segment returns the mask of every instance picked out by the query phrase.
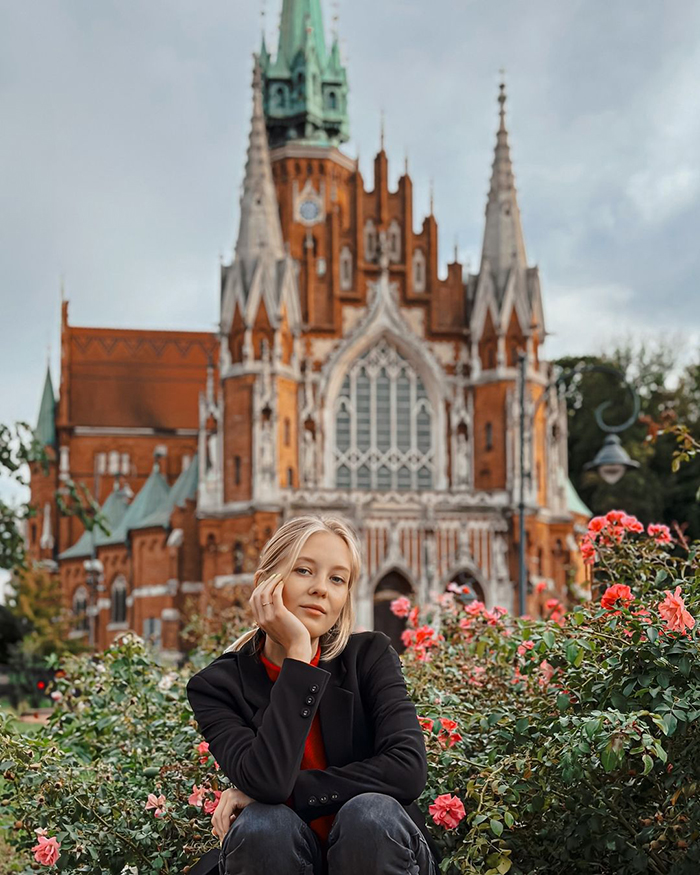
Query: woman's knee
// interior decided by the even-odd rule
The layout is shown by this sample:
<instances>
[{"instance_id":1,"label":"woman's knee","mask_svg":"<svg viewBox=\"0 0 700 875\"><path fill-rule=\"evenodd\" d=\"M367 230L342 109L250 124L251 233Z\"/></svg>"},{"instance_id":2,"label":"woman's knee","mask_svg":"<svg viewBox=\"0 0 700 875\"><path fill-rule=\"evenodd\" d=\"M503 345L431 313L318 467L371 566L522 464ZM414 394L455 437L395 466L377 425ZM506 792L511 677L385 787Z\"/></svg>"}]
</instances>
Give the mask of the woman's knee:
<instances>
[{"instance_id":1,"label":"woman's knee","mask_svg":"<svg viewBox=\"0 0 700 875\"><path fill-rule=\"evenodd\" d=\"M386 794L374 792L366 792L358 795L345 802L338 812L336 817L347 821L358 822L362 823L364 827L376 825L381 828L387 821L396 816L399 809L403 811L401 804L394 798Z\"/></svg>"},{"instance_id":2,"label":"woman's knee","mask_svg":"<svg viewBox=\"0 0 700 875\"><path fill-rule=\"evenodd\" d=\"M284 804L275 804L271 805L255 801L245 807L235 818L224 841L237 836L246 838L248 842L258 840L269 842L271 834L277 837L289 835L292 827L296 826L299 819L295 812L288 806Z\"/></svg>"}]
</instances>

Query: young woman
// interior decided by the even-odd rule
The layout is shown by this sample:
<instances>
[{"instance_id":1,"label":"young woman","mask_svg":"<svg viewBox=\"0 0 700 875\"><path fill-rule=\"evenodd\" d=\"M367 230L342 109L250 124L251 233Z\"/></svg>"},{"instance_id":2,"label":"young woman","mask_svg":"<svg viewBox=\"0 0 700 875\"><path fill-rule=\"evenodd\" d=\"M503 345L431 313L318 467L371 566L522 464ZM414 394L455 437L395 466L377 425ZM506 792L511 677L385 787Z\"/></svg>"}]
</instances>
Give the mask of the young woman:
<instances>
[{"instance_id":1,"label":"young woman","mask_svg":"<svg viewBox=\"0 0 700 875\"><path fill-rule=\"evenodd\" d=\"M415 800L424 789L427 775L426 749L415 709L408 696L398 654L383 632L353 633L354 619L352 592L360 573L360 553L356 533L338 518L313 516L290 518L275 533L262 550L250 602L256 625L187 682L188 699L209 749L234 787L223 792L212 821L222 846L207 853L190 871L190 875L374 875L437 875L440 856Z\"/></svg>"}]
</instances>

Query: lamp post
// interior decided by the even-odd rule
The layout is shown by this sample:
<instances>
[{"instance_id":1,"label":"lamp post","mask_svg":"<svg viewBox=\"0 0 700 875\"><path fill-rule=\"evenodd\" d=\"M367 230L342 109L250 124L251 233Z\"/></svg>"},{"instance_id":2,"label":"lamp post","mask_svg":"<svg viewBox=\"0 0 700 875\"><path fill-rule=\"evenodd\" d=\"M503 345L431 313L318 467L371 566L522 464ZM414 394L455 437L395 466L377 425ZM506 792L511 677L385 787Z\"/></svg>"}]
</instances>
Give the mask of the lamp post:
<instances>
[{"instance_id":1,"label":"lamp post","mask_svg":"<svg viewBox=\"0 0 700 875\"><path fill-rule=\"evenodd\" d=\"M608 434L603 445L594 459L583 466L585 470L597 470L602 479L611 484L618 482L627 470L639 468L640 463L630 458L622 446L617 434L628 428L637 420L640 409L640 400L634 388L628 384L620 371L608 365L588 365L582 364L559 374L555 380L549 383L533 407L530 434L533 441L535 420L538 409L553 387L558 386L571 376L586 372L600 372L616 377L630 393L633 403L633 412L625 422L615 426L607 424L603 419L602 412L613 403L609 400L596 407L595 416L599 428ZM530 482L532 474L531 467L525 470L525 388L527 355L522 349L519 353L519 367L520 385L519 389L520 421L519 449L520 465L519 502L519 611L521 617L525 612L526 583L527 579L525 549L525 478Z\"/></svg>"}]
</instances>

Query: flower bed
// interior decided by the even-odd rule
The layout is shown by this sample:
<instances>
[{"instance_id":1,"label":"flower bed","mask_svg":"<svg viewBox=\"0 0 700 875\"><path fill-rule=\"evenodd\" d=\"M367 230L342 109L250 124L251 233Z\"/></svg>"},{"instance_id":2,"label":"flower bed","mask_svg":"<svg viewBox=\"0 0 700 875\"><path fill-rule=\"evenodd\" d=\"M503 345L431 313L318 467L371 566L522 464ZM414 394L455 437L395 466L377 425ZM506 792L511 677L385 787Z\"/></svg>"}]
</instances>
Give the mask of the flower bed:
<instances>
[{"instance_id":1,"label":"flower bed","mask_svg":"<svg viewBox=\"0 0 700 875\"><path fill-rule=\"evenodd\" d=\"M436 835L445 852L444 871L474 873L667 873L675 875L700 871L700 651L695 620L700 600L699 545L675 545L666 526L643 527L634 517L615 511L591 521L584 551L598 582L598 598L567 611L556 598L547 600L548 620L513 617L500 607L489 611L479 602L466 603L456 585L427 614L433 625L421 624L418 610L402 598L393 603L394 612L406 617L404 668L426 735L430 763L428 783L419 803L431 813Z\"/></svg>"},{"instance_id":2,"label":"flower bed","mask_svg":"<svg viewBox=\"0 0 700 875\"><path fill-rule=\"evenodd\" d=\"M428 781L419 803L444 854L443 873L567 875L571 873L689 875L700 866L700 732L700 658L696 617L700 606L700 575L696 547L675 544L664 527L643 531L633 517L613 512L591 522L585 552L597 578L595 599L566 609L557 598L546 599L548 620L512 617L505 609L468 601L457 585L423 613L404 598L393 603L394 611L407 619L402 659L408 684L424 729L429 757ZM227 782L201 739L184 694L186 680L220 651L198 651L186 667L165 674L139 638L128 634L102 656L67 656L56 675L55 713L35 737L9 733L10 716L0 717L0 823L10 824L6 837L23 863L16 871L24 874L43 868L89 873L180 873L218 841L211 835L211 815Z\"/></svg>"}]
</instances>

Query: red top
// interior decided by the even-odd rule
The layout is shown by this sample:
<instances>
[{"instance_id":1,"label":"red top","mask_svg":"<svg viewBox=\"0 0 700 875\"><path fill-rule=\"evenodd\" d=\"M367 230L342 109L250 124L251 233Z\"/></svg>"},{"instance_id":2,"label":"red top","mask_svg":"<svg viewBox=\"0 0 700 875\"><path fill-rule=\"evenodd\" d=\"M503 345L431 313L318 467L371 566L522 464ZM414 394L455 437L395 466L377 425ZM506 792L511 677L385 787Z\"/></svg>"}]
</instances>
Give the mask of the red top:
<instances>
[{"instance_id":1,"label":"red top","mask_svg":"<svg viewBox=\"0 0 700 875\"><path fill-rule=\"evenodd\" d=\"M300 768L305 769L325 769L327 764L318 710L317 710L308 733ZM323 849L326 850L328 835L335 817L334 813L317 817L310 821L309 825L319 838ZM278 678L281 668L270 661L261 650L260 655L268 675L273 682ZM310 664L317 666L320 658L320 644ZM285 803L292 808L292 795Z\"/></svg>"}]
</instances>

